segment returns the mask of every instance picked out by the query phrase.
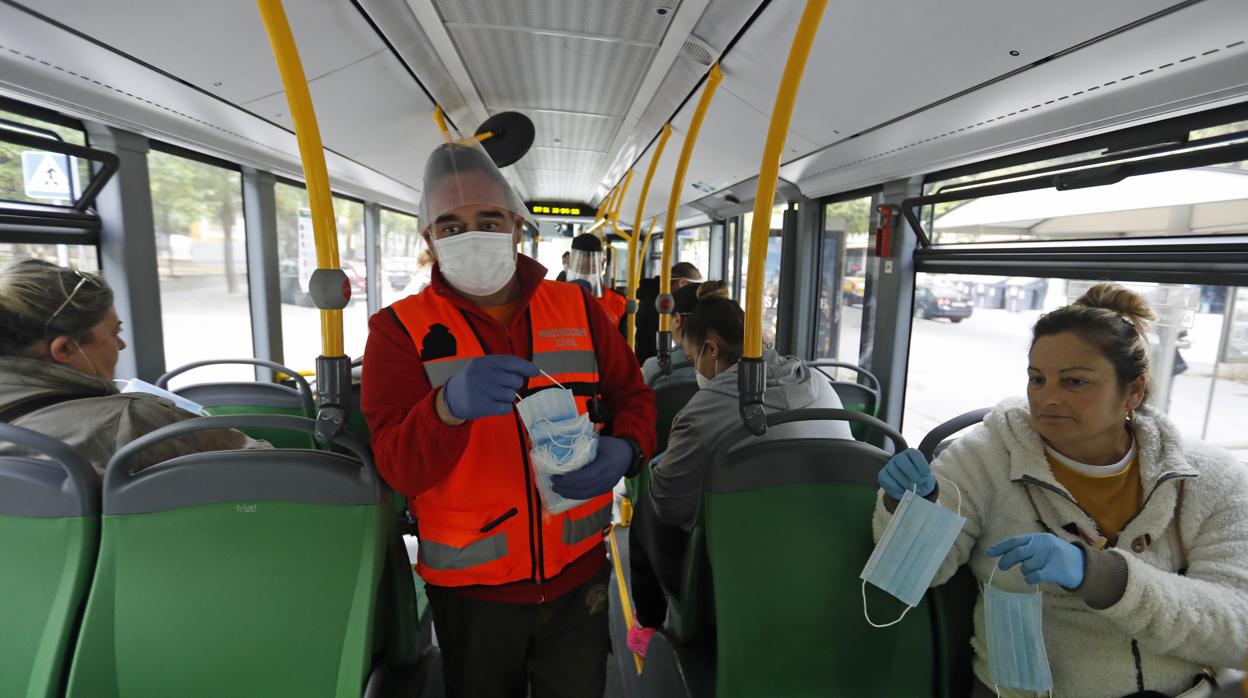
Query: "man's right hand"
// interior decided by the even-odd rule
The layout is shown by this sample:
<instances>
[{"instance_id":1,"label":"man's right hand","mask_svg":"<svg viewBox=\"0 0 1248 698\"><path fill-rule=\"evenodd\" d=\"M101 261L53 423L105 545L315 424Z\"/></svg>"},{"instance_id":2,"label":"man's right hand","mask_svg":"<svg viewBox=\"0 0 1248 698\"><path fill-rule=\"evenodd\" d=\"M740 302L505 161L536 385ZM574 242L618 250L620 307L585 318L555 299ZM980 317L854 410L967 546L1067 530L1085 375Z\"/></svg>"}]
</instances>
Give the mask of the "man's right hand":
<instances>
[{"instance_id":1,"label":"man's right hand","mask_svg":"<svg viewBox=\"0 0 1248 698\"><path fill-rule=\"evenodd\" d=\"M517 392L525 383L526 379L540 374L539 368L531 362L512 355L490 355L472 359L461 369L449 379L444 388L445 405L453 417L463 420L473 420L488 416L504 415L511 411Z\"/></svg>"}]
</instances>

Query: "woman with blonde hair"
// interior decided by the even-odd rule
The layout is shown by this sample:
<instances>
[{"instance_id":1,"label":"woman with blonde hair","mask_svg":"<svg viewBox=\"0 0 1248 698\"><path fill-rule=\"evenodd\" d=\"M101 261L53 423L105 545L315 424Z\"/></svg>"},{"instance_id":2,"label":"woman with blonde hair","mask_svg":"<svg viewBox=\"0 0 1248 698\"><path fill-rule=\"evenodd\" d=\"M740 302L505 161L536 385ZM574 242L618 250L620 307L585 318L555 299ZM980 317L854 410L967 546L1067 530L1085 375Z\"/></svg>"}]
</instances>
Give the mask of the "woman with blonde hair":
<instances>
[{"instance_id":1,"label":"woman with blonde hair","mask_svg":"<svg viewBox=\"0 0 1248 698\"><path fill-rule=\"evenodd\" d=\"M1119 285L1101 282L1073 303L1042 316L1033 328L1025 399L1007 399L996 406L979 426L944 450L931 466L913 449L896 455L879 474L881 490L874 520L877 541L907 489L952 511L959 506L966 522L932 583L943 584L965 563L984 587L975 609L976 696L1004 696L1056 695L1065 698L1207 695L1207 678L1223 667L1242 667L1248 657L1248 470L1227 452L1196 440L1185 440L1164 413L1145 403L1150 378L1147 327L1154 314L1142 296ZM1042 597L1041 627L1029 629L994 613L985 596ZM1048 690L1002 685L1007 663L1029 655L1032 675L1051 675ZM1034 639L1048 657L1008 651Z\"/></svg>"},{"instance_id":2,"label":"woman with blonde hair","mask_svg":"<svg viewBox=\"0 0 1248 698\"><path fill-rule=\"evenodd\" d=\"M13 263L0 272L0 380L0 421L12 423L67 442L101 472L113 453L123 445L151 431L194 416L162 398L144 394L121 394L112 382L120 352L126 348L111 289L101 276L37 260L29 259ZM268 446L232 429L194 433L165 441L144 451L135 464L141 467L192 452ZM0 454L16 447L0 442Z\"/></svg>"}]
</instances>

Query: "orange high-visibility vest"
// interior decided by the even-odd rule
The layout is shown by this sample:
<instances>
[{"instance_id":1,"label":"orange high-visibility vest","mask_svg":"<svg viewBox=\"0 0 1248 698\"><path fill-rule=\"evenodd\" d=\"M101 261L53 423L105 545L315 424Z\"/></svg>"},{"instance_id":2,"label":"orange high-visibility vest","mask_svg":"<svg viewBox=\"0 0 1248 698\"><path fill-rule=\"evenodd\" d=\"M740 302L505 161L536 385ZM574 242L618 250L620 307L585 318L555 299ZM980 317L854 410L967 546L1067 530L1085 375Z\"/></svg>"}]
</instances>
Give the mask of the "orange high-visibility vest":
<instances>
[{"instance_id":1,"label":"orange high-visibility vest","mask_svg":"<svg viewBox=\"0 0 1248 698\"><path fill-rule=\"evenodd\" d=\"M604 289L603 295L597 299L611 321L612 327L618 327L622 318L624 318L627 311L627 298L621 294L611 289Z\"/></svg>"},{"instance_id":2,"label":"orange high-visibility vest","mask_svg":"<svg viewBox=\"0 0 1248 698\"><path fill-rule=\"evenodd\" d=\"M417 571L426 582L437 586L498 585L524 580L545 581L599 544L612 515L612 494L605 493L561 514L547 514L541 502L530 465L528 435L516 410L506 415L481 418L461 428L471 428L468 445L445 480L409 501L418 528L419 548ZM578 286L543 281L527 306L531 328L531 361L576 395L577 410L584 414L600 380L585 297ZM433 388L442 386L471 359L487 354L462 310L430 288L390 306L421 352L423 368ZM555 385L544 376L537 376L520 392L521 396Z\"/></svg>"}]
</instances>

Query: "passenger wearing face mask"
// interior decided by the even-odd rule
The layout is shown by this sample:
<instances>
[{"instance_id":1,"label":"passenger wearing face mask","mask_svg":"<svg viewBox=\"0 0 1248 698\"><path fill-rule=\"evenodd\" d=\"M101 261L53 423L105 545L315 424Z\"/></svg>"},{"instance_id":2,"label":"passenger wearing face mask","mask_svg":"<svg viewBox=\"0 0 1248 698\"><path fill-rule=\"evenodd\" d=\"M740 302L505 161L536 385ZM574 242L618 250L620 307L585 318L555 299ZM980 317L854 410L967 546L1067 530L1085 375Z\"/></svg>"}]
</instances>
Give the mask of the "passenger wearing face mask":
<instances>
[{"instance_id":1,"label":"passenger wearing face mask","mask_svg":"<svg viewBox=\"0 0 1248 698\"><path fill-rule=\"evenodd\" d=\"M685 284L672 293L674 304L670 327L674 346L670 357L672 369L670 375L662 376L656 355L646 359L642 366L643 379L654 388L665 382L681 382L694 379L695 373L691 359L685 353L681 342L683 325L696 306L699 298L708 295L716 295L724 298L728 298L726 285L721 281L712 281L704 284L696 282Z\"/></svg>"},{"instance_id":2,"label":"passenger wearing face mask","mask_svg":"<svg viewBox=\"0 0 1248 698\"><path fill-rule=\"evenodd\" d=\"M1141 295L1115 284L1102 282L1073 303L1042 316L1033 328L1025 399L1010 398L997 405L979 426L944 450L931 467L918 451L909 450L895 456L879 474L881 489L874 522L877 541L907 489L967 518L932 583L943 584L965 563L984 586L975 613L975 696L1030 696L1047 693L1065 698L1210 695L1205 676L1214 669L1243 666L1248 657L1248 470L1226 451L1182 436L1167 417L1146 402L1150 377L1147 322L1155 316ZM1023 614L994 612L1012 604ZM1038 623L1025 620L1030 611L1039 617Z\"/></svg>"},{"instance_id":3,"label":"passenger wearing face mask","mask_svg":"<svg viewBox=\"0 0 1248 698\"><path fill-rule=\"evenodd\" d=\"M700 389L673 421L667 448L651 465L649 496L636 503L630 536L631 585L638 624L629 635L630 648L644 655L647 644L667 614L662 588L678 595L685 548L695 517L705 478L711 466L712 449L720 437L740 424L737 363L743 353L744 313L738 303L714 294L702 297L682 324L682 344L687 356L692 357ZM842 404L825 376L806 367L799 358L781 355L768 348L762 354L768 372L764 403L769 413L811 408L840 409ZM773 427L760 439L820 438L853 439L845 422L804 422ZM752 437L741 446L757 443Z\"/></svg>"},{"instance_id":4,"label":"passenger wearing face mask","mask_svg":"<svg viewBox=\"0 0 1248 698\"><path fill-rule=\"evenodd\" d=\"M102 474L110 457L125 444L162 427L197 416L162 398L147 394L119 393L113 381L120 352L127 347L121 336L121 323L113 303L113 292L102 276L33 259L16 262L0 271L0 411L0 420L62 440L84 457ZM268 443L253 440L233 429L192 433L160 442L143 451L135 461L139 469L181 455L203 451L266 447ZM16 447L0 441L0 453L16 453Z\"/></svg>"},{"instance_id":5,"label":"passenger wearing face mask","mask_svg":"<svg viewBox=\"0 0 1248 698\"><path fill-rule=\"evenodd\" d=\"M607 258L602 241L593 233L584 233L573 238L566 276L568 282L583 282L589 287L591 295L597 298L607 316L620 332L624 333L627 300L623 295L608 287L604 282Z\"/></svg>"},{"instance_id":6,"label":"passenger wearing face mask","mask_svg":"<svg viewBox=\"0 0 1248 698\"><path fill-rule=\"evenodd\" d=\"M436 257L431 285L372 316L362 378L362 408L368 421L378 470L392 487L408 496L420 538L417 571L426 582L443 660L448 695L484 698L603 695L608 647L607 571L603 532L612 517L612 490L622 477L637 472L654 447L655 403L625 342L593 297L575 285L546 280L546 268L516 251L528 212L484 150L471 140L440 145L426 163L420 218L424 237ZM551 477L553 491L576 504L554 514L544 508L531 464L534 443L515 407L517 399L561 387L572 391L578 416L587 414L593 398L613 417L596 438L596 456L577 471Z\"/></svg>"}]
</instances>

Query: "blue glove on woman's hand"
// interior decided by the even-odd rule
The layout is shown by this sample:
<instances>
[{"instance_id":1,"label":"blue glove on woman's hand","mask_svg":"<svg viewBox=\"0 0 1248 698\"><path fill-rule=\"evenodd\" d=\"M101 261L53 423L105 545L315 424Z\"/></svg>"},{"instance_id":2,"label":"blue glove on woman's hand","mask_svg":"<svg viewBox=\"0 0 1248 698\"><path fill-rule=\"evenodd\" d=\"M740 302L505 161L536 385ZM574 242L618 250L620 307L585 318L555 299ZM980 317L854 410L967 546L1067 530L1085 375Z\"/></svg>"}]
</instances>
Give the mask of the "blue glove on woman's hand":
<instances>
[{"instance_id":1,"label":"blue glove on woman's hand","mask_svg":"<svg viewBox=\"0 0 1248 698\"><path fill-rule=\"evenodd\" d=\"M599 436L597 447L597 455L594 461L571 473L551 476L552 490L565 498L577 500L586 500L598 495L611 491L628 470L634 456L633 447L623 439L607 436Z\"/></svg>"},{"instance_id":2,"label":"blue glove on woman's hand","mask_svg":"<svg viewBox=\"0 0 1248 698\"><path fill-rule=\"evenodd\" d=\"M539 375L539 370L533 363L515 356L499 354L474 358L448 380L444 388L446 407L454 417L464 420L473 420L483 417L507 414L511 411L518 390L524 385L527 378Z\"/></svg>"},{"instance_id":3,"label":"blue glove on woman's hand","mask_svg":"<svg viewBox=\"0 0 1248 698\"><path fill-rule=\"evenodd\" d=\"M1083 551L1076 546L1049 533L1034 533L1007 538L988 549L985 553L992 557L1002 556L997 567L1003 571L1021 562L1021 571L1028 584L1055 583L1070 590L1079 587L1084 580L1085 566Z\"/></svg>"},{"instance_id":4,"label":"blue glove on woman's hand","mask_svg":"<svg viewBox=\"0 0 1248 698\"><path fill-rule=\"evenodd\" d=\"M878 474L878 482L887 495L893 499L900 501L904 495L905 491L917 488L916 494L921 497L925 497L935 489L936 482L926 458L921 452L915 449L908 449L894 455Z\"/></svg>"}]
</instances>

